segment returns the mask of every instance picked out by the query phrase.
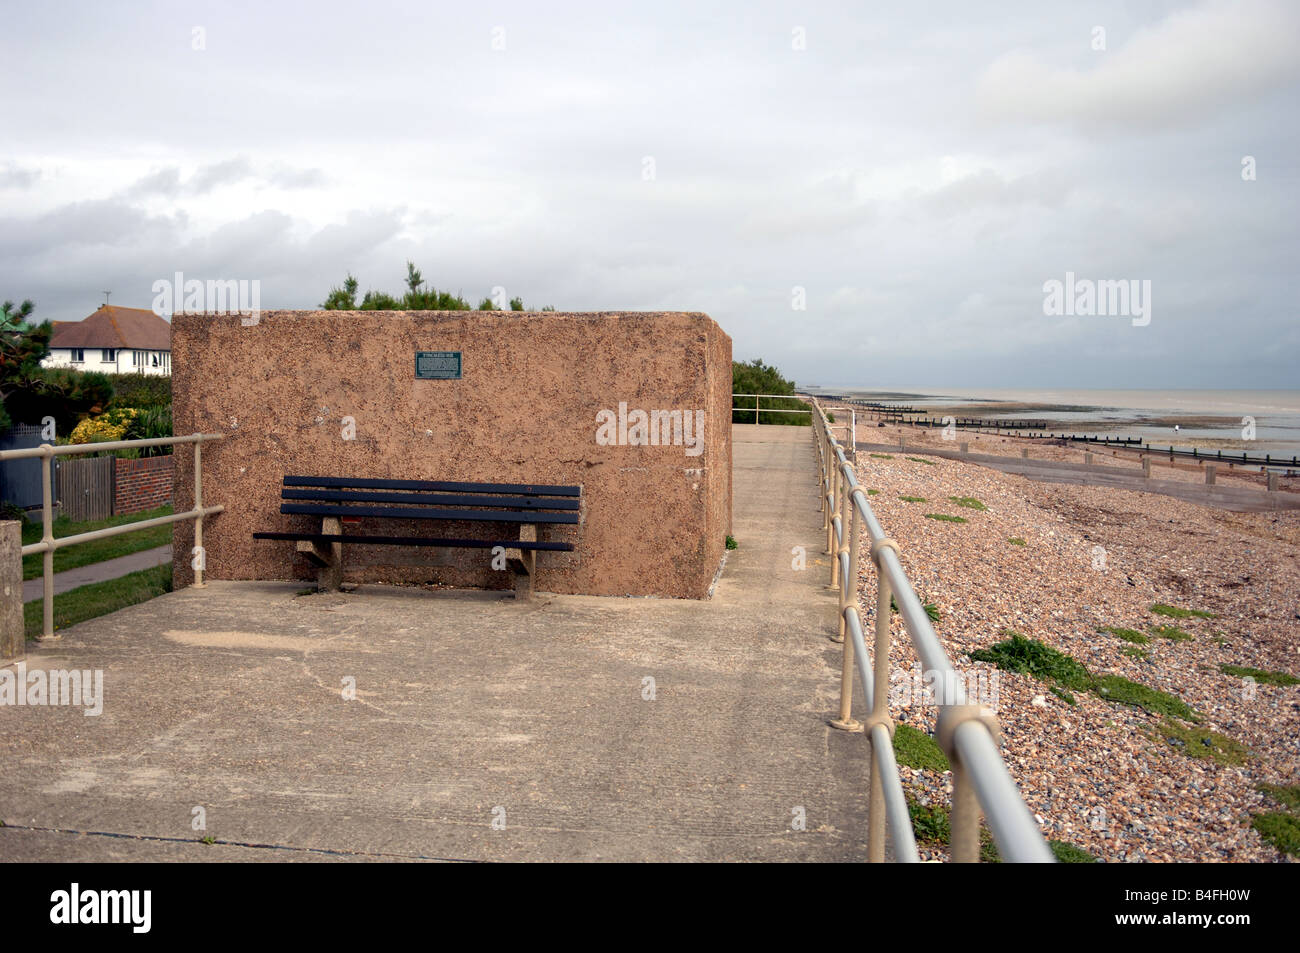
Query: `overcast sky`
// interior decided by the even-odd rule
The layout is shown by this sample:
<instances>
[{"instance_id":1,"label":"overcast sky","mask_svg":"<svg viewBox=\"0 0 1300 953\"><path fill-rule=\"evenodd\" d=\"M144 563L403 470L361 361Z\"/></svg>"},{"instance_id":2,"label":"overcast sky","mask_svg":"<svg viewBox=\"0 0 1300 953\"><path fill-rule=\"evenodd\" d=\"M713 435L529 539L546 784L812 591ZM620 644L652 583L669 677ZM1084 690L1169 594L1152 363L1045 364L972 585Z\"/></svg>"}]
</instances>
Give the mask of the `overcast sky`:
<instances>
[{"instance_id":1,"label":"overcast sky","mask_svg":"<svg viewBox=\"0 0 1300 953\"><path fill-rule=\"evenodd\" d=\"M314 308L350 270L365 288L399 291L408 258L435 284L476 301L494 288L563 310L690 310L710 313L733 338L736 358L762 357L802 383L900 387L1300 387L1296 276L1300 255L1300 171L1296 124L1300 94L1300 2L1281 2L909 3L499 3L59 2L5 4L0 57L0 298L35 300L39 317L67 320L89 315L111 288L113 304L150 308L154 280L172 277L260 280L262 308ZM1150 324L1112 316L1044 316L1044 284L1072 272L1080 279L1151 281ZM1243 180L1243 157L1253 156L1256 179Z\"/></svg>"}]
</instances>

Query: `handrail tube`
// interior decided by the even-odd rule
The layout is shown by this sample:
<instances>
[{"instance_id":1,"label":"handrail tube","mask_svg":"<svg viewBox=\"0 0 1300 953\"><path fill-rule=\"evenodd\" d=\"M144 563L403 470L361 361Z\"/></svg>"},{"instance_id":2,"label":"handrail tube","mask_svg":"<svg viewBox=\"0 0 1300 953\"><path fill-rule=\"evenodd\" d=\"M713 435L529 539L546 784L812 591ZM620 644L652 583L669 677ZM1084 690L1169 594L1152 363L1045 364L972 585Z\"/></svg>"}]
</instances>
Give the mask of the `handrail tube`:
<instances>
[{"instance_id":1,"label":"handrail tube","mask_svg":"<svg viewBox=\"0 0 1300 953\"><path fill-rule=\"evenodd\" d=\"M882 784L887 820L892 831L896 863L919 863L920 858L917 849L909 811L899 778L898 767L889 733L884 725L878 723L872 729L871 740L876 762L872 769L881 771ZM896 783L888 783L891 778Z\"/></svg>"},{"instance_id":2,"label":"handrail tube","mask_svg":"<svg viewBox=\"0 0 1300 953\"><path fill-rule=\"evenodd\" d=\"M37 447L0 451L0 461L53 456L61 456L145 447L197 443L222 439L224 434L196 434L179 437L100 442L84 444L55 445L43 444Z\"/></svg>"},{"instance_id":3,"label":"handrail tube","mask_svg":"<svg viewBox=\"0 0 1300 953\"><path fill-rule=\"evenodd\" d=\"M978 722L964 722L954 730L954 741L1000 852L1009 861L1019 863L1054 863L1055 859L1005 765L997 745L985 727Z\"/></svg>"},{"instance_id":4,"label":"handrail tube","mask_svg":"<svg viewBox=\"0 0 1300 953\"><path fill-rule=\"evenodd\" d=\"M224 512L224 505L214 505L181 513L152 518L53 539L48 545L44 540L23 546L20 553L24 556L49 550L56 550L81 543L137 531L184 520Z\"/></svg>"},{"instance_id":5,"label":"handrail tube","mask_svg":"<svg viewBox=\"0 0 1300 953\"><path fill-rule=\"evenodd\" d=\"M38 640L54 640L54 551L82 543L189 519L195 522L194 550L200 559L194 566L194 588L203 588L202 521L205 516L224 512L224 505L204 507L202 502L201 453L203 443L223 439L225 434L194 433L190 435L81 444L55 445L44 443L37 447L0 451L0 461L39 458L42 472L42 540L21 548L22 556L42 552L43 612L42 632ZM193 508L184 513L142 520L60 538L53 536L53 465L54 457L181 444L194 444L195 499Z\"/></svg>"},{"instance_id":6,"label":"handrail tube","mask_svg":"<svg viewBox=\"0 0 1300 953\"><path fill-rule=\"evenodd\" d=\"M854 510L861 517L868 534L877 571L880 602L877 611L888 623L889 611L883 604L892 592L911 643L924 668L939 675L937 700L944 711L967 704L964 688L907 577L893 545L875 545L889 540L857 483L855 471L838 444L819 405L814 401L822 489L832 491L826 495L828 546L843 537L843 524L835 502L850 504L847 518L852 522ZM954 784L963 790L954 792L954 811L959 797L973 798L986 819L1003 856L1011 862L1054 862L1054 857L1016 786L988 724L967 715L952 731L950 755L954 762ZM841 592L842 620L864 687L864 699L870 707L875 696L858 612L856 582L837 547L833 577L837 583L854 585L853 598L845 604L846 593ZM887 727L876 714L870 734L877 761L887 818L898 842L895 818L901 798L903 817L907 812ZM962 825L971 839L959 848L955 821L953 851L955 860L974 850L974 828ZM887 628L876 635L888 650ZM909 818L905 825L909 838L912 834ZM829 467L826 450L834 459ZM830 474L835 474L834 482L829 488Z\"/></svg>"}]
</instances>

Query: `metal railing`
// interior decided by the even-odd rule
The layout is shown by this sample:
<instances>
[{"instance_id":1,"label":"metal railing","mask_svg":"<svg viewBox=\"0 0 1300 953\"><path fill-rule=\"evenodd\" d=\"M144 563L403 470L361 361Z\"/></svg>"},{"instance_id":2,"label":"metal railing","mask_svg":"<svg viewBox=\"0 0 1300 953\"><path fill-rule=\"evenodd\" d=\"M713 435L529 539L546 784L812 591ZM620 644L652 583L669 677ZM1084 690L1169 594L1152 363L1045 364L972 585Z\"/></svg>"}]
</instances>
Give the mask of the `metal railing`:
<instances>
[{"instance_id":1,"label":"metal railing","mask_svg":"<svg viewBox=\"0 0 1300 953\"><path fill-rule=\"evenodd\" d=\"M195 521L194 548L200 557L195 564L193 586L203 588L202 523L203 517L225 511L222 505L204 507L202 501L201 447L204 442L219 440L224 435L196 433L188 436L117 441L57 446L43 443L40 447L0 451L0 463L11 460L37 458L41 460L43 497L42 508L43 540L22 547L22 556L34 553L43 553L43 628L40 640L53 640L54 554L56 550L91 541L190 519ZM59 538L53 536L53 512L52 461L53 457L155 446L175 445L194 443L194 506L186 512L139 521Z\"/></svg>"},{"instance_id":2,"label":"metal railing","mask_svg":"<svg viewBox=\"0 0 1300 953\"><path fill-rule=\"evenodd\" d=\"M733 399L751 397L755 399L755 414L754 423L759 424L760 409L762 413L782 413L809 414L811 423L813 412L812 408L785 409L760 408L760 398L795 400L806 401L807 397L803 395L781 395L732 393ZM856 410L850 409L850 422L830 424L828 425L835 428L846 428L852 448L856 451ZM738 407L733 404L733 413L743 410L747 412L748 407Z\"/></svg>"},{"instance_id":3,"label":"metal railing","mask_svg":"<svg viewBox=\"0 0 1300 953\"><path fill-rule=\"evenodd\" d=\"M809 397L820 466L820 492L829 556L833 554L830 587L839 592L839 634L832 639L843 642L840 711L831 724L843 730L867 732L872 748L868 826L868 860L884 861L887 823L897 861L918 861L916 843L892 745L894 726L889 709L892 604L896 602L914 651L931 682L940 711L935 738L949 760L954 780L950 818L950 849L953 862L978 862L981 813L987 821L1002 858L1014 862L1054 862L1054 857L1001 758L998 725L990 710L968 701L963 687L903 569L896 542L886 535L857 483L854 467L835 437L818 400ZM867 659L857 581L857 570L864 529L877 580L874 657ZM852 717L853 673L856 668L869 714L864 725Z\"/></svg>"}]
</instances>

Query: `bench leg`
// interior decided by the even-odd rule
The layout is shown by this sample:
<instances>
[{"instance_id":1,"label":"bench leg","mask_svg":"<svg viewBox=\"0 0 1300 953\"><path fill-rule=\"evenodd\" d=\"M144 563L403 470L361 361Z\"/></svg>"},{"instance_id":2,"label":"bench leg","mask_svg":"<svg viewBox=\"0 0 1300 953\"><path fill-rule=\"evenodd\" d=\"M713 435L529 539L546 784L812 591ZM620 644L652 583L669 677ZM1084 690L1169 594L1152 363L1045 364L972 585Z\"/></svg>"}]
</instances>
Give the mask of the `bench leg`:
<instances>
[{"instance_id":1,"label":"bench leg","mask_svg":"<svg viewBox=\"0 0 1300 953\"><path fill-rule=\"evenodd\" d=\"M515 599L525 601L531 598L533 592L537 552L533 550L509 549L507 553L507 562L514 576ZM537 537L536 525L525 524L520 527L520 541L536 542Z\"/></svg>"},{"instance_id":2,"label":"bench leg","mask_svg":"<svg viewBox=\"0 0 1300 953\"><path fill-rule=\"evenodd\" d=\"M536 552L531 550L521 552L520 565L514 567L514 584L516 600L526 601L531 598L533 592L536 558Z\"/></svg>"},{"instance_id":3,"label":"bench leg","mask_svg":"<svg viewBox=\"0 0 1300 953\"><path fill-rule=\"evenodd\" d=\"M338 591L342 582L342 552L343 544L339 542L332 542L324 545L324 563L317 568L317 588L321 591ZM322 534L342 535L341 519L335 517L323 517L322 522Z\"/></svg>"}]
</instances>

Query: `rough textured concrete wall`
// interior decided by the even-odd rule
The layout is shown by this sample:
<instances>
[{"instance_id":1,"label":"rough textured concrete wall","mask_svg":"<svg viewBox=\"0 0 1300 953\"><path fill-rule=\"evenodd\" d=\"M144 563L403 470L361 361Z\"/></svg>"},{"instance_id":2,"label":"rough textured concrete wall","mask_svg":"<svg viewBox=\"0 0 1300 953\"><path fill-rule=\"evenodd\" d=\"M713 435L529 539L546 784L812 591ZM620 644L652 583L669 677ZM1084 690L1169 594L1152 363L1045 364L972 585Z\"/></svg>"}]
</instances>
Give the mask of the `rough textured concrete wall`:
<instances>
[{"instance_id":1,"label":"rough textured concrete wall","mask_svg":"<svg viewBox=\"0 0 1300 953\"><path fill-rule=\"evenodd\" d=\"M539 538L573 541L575 553L539 553L537 588L553 592L704 598L721 559L731 520L731 340L706 314L680 313L340 312L271 311L246 327L238 315L176 315L173 320L173 398L176 433L223 433L224 440L203 445L204 503L225 505L227 511L205 522L206 571L211 579L314 579L311 569L288 542L253 541L254 530L319 530L319 519L279 514L281 480L285 473L409 479L575 484L583 486L581 526L539 528ZM403 581L508 588L509 575L490 569L490 550L347 546L344 578L351 581ZM688 456L685 446L602 445L596 441L600 410L618 414L620 402L633 409L705 412L703 452ZM514 527L372 520L344 532L374 528L403 535L500 537ZM416 351L461 351L462 380L416 380ZM192 506L192 446L177 446L175 504L178 510ZM192 524L176 523L176 552L191 552ZM187 585L192 577L189 558L175 559L175 585Z\"/></svg>"},{"instance_id":2,"label":"rough textured concrete wall","mask_svg":"<svg viewBox=\"0 0 1300 953\"><path fill-rule=\"evenodd\" d=\"M145 511L169 504L172 500L174 462L171 455L135 459L117 459L115 463L114 503L112 511L116 514L127 514Z\"/></svg>"},{"instance_id":3,"label":"rough textured concrete wall","mask_svg":"<svg viewBox=\"0 0 1300 953\"><path fill-rule=\"evenodd\" d=\"M21 524L17 521L0 521L0 662L18 660L25 656L25 631L23 607L23 586Z\"/></svg>"}]
</instances>

